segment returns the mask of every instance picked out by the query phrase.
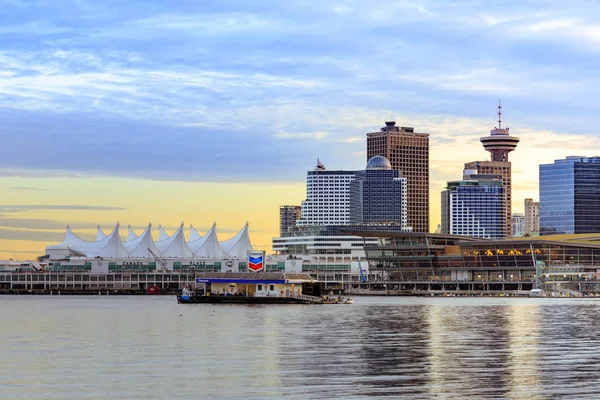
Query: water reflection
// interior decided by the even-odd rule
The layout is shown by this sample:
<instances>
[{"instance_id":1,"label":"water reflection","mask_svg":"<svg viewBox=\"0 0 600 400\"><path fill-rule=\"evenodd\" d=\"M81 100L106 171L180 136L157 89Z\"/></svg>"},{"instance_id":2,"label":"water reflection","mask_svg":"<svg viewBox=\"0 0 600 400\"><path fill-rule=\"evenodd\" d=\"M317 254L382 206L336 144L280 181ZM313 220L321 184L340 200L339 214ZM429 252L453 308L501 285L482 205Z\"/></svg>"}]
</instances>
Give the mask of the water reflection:
<instances>
[{"instance_id":1,"label":"water reflection","mask_svg":"<svg viewBox=\"0 0 600 400\"><path fill-rule=\"evenodd\" d=\"M540 308L538 304L514 304L507 307L507 316L510 337L509 342L510 355L508 361L508 371L510 387L507 396L513 399L540 399L545 397L540 389L540 373L538 369L538 352L540 336Z\"/></svg>"},{"instance_id":2,"label":"water reflection","mask_svg":"<svg viewBox=\"0 0 600 400\"><path fill-rule=\"evenodd\" d=\"M309 398L313 399L395 397L400 398L483 398L537 399L558 397L587 398L600 397L600 374L596 366L600 363L600 302L592 299L357 298L354 305L308 306L249 306L177 305L172 298L34 298L3 298L5 307L0 308L3 338L0 357L11 362L0 363L3 388L0 398L67 399L90 398L232 398L249 399Z\"/></svg>"}]
</instances>

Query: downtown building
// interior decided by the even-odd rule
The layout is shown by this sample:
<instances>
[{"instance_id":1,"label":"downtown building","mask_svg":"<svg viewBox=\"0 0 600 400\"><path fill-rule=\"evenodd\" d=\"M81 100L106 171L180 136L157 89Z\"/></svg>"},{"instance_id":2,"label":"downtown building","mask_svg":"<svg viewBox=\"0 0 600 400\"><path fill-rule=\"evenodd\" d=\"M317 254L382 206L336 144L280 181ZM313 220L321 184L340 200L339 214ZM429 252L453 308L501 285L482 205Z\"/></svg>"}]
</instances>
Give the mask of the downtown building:
<instances>
[{"instance_id":1,"label":"downtown building","mask_svg":"<svg viewBox=\"0 0 600 400\"><path fill-rule=\"evenodd\" d=\"M415 132L413 127L397 127L395 121L386 121L384 127L378 132L367 133L367 159L377 156L382 156L388 159L391 165L392 169L400 171L401 175L407 179L407 225L412 227L414 232L429 232L430 228L429 223L429 134Z\"/></svg>"},{"instance_id":2,"label":"downtown building","mask_svg":"<svg viewBox=\"0 0 600 400\"><path fill-rule=\"evenodd\" d=\"M407 226L407 179L400 176L400 171L392 169L390 162L383 156L375 156L368 161L365 171L356 171L354 180L350 184L350 224L395 224L403 227Z\"/></svg>"},{"instance_id":3,"label":"downtown building","mask_svg":"<svg viewBox=\"0 0 600 400\"><path fill-rule=\"evenodd\" d=\"M527 232L525 229L526 224L525 223L525 218L524 214L520 213L513 213L512 216L512 229L511 233L513 236Z\"/></svg>"},{"instance_id":4,"label":"downtown building","mask_svg":"<svg viewBox=\"0 0 600 400\"><path fill-rule=\"evenodd\" d=\"M498 105L498 127L490 131L490 136L479 138L486 151L490 152L491 157L491 161L474 161L465 164L464 170L476 170L478 174L498 175L502 175L502 181L505 192L506 200L504 227L504 232L509 236L512 226L512 176L511 163L509 160L509 153L515 150L520 140L518 137L510 136L510 128L502 128L502 118L501 105Z\"/></svg>"},{"instance_id":5,"label":"downtown building","mask_svg":"<svg viewBox=\"0 0 600 400\"><path fill-rule=\"evenodd\" d=\"M539 232L540 228L540 215L539 202L535 202L530 198L526 198L524 201L524 219L525 219L523 232L529 232L527 233L535 232Z\"/></svg>"},{"instance_id":6,"label":"downtown building","mask_svg":"<svg viewBox=\"0 0 600 400\"><path fill-rule=\"evenodd\" d=\"M561 233L566 234L600 233L600 157L584 157L572 156L560 160L556 160L551 164L543 164L539 166L539 198L540 234L544 235Z\"/></svg>"},{"instance_id":7,"label":"downtown building","mask_svg":"<svg viewBox=\"0 0 600 400\"><path fill-rule=\"evenodd\" d=\"M486 239L504 239L507 235L505 222L506 214L506 197L501 175L478 174L473 170L464 170L463 180L447 182L446 190L441 193L441 208L442 212L441 229L442 234L458 235Z\"/></svg>"},{"instance_id":8,"label":"downtown building","mask_svg":"<svg viewBox=\"0 0 600 400\"><path fill-rule=\"evenodd\" d=\"M323 164L318 161L316 167L307 173L306 199L302 202L301 217L296 223L296 228L288 231L287 235L272 239L272 249L278 255L302 264L302 271L310 273L315 278L328 284L341 284L360 281L362 272L368 279L368 266L363 262L365 257L364 246L375 244L375 239L366 239L346 234L344 230L358 227L401 232L410 230L406 223L407 207L407 179L401 176L399 171L392 169L390 162L382 156L375 156L367 164L366 169L361 171L327 170Z\"/></svg>"},{"instance_id":9,"label":"downtown building","mask_svg":"<svg viewBox=\"0 0 600 400\"><path fill-rule=\"evenodd\" d=\"M289 231L293 229L296 225L296 222L301 219L301 206L295 205L284 205L280 207L280 236L282 237L287 235Z\"/></svg>"},{"instance_id":10,"label":"downtown building","mask_svg":"<svg viewBox=\"0 0 600 400\"><path fill-rule=\"evenodd\" d=\"M331 170L326 170L325 166L317 159L317 164L313 171L308 171L307 175L306 192L306 200L303 201L301 207L301 218L295 222L297 226L332 225L342 225L349 224L350 220L350 184L355 178L355 171Z\"/></svg>"}]
</instances>

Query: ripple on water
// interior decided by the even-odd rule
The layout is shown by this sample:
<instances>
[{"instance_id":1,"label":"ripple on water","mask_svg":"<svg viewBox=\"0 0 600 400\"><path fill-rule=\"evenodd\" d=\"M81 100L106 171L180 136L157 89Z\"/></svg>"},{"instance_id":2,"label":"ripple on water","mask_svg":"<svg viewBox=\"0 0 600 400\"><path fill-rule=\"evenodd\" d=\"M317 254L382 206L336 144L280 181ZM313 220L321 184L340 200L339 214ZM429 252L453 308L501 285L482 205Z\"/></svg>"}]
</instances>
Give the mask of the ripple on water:
<instances>
[{"instance_id":1,"label":"ripple on water","mask_svg":"<svg viewBox=\"0 0 600 400\"><path fill-rule=\"evenodd\" d=\"M600 301L565 299L401 298L355 298L355 305L293 306L249 306L177 305L172 297L33 297L3 297L4 307L0 308L3 343L0 347L0 373L3 383L0 398L57 399L240 398L272 399L283 398L342 398L353 399L378 397L427 398L481 398L542 399L555 397L586 398L600 397L600 374L596 371L600 361Z\"/></svg>"}]
</instances>

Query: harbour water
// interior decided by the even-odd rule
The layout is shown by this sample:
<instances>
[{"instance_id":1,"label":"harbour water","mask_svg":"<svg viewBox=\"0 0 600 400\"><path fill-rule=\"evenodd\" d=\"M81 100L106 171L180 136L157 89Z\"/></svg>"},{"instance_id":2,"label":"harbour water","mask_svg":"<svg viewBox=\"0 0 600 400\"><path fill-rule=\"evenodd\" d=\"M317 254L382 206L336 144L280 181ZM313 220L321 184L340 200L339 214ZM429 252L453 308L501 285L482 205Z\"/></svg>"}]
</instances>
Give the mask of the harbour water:
<instances>
[{"instance_id":1,"label":"harbour water","mask_svg":"<svg viewBox=\"0 0 600 400\"><path fill-rule=\"evenodd\" d=\"M96 296L2 296L0 311L1 331L0 359L1 399L56 399L218 399L338 398L355 399L389 396L407 398L482 398L542 399L560 396L590 399L600 395L600 299L446 298L356 298L354 305L177 305L175 297L149 296Z\"/></svg>"}]
</instances>

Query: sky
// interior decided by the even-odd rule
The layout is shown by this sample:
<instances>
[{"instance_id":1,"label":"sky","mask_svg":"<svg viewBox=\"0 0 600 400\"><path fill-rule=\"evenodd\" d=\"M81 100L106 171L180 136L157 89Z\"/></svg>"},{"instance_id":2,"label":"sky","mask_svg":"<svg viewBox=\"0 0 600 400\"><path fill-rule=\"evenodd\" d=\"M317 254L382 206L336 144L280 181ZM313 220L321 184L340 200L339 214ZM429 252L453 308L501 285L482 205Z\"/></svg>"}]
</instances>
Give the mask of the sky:
<instances>
[{"instance_id":1,"label":"sky","mask_svg":"<svg viewBox=\"0 0 600 400\"><path fill-rule=\"evenodd\" d=\"M366 133L379 130L387 118L430 134L431 230L440 222L440 193L448 180L460 179L464 162L490 159L478 140L496 126L498 99L502 99L504 124L522 141L510 157L513 164L513 212L522 212L525 197L538 198L538 165L571 155L600 156L599 124L600 4L595 1L460 0L452 1L266 0L138 1L0 0L0 259L26 259L43 254L46 245L61 242L67 224L81 237L92 240L98 223L108 232L119 222L123 232L128 224L140 231L150 222L172 232L182 223L206 231L216 221L220 239L230 238L248 221L254 247L271 250L271 238L278 235L278 205L299 204L305 197L306 171L314 167L317 156L328 169L362 170L366 162Z\"/></svg>"}]
</instances>

